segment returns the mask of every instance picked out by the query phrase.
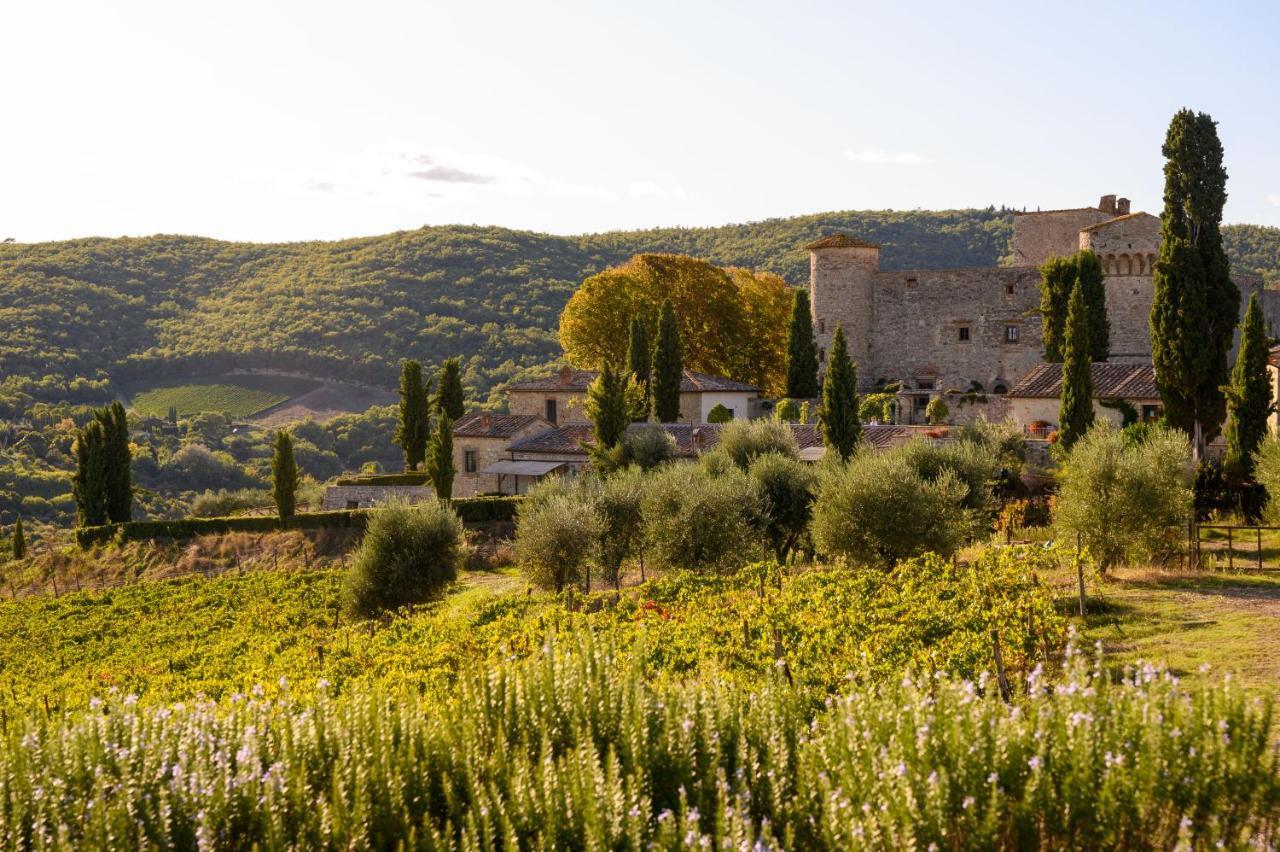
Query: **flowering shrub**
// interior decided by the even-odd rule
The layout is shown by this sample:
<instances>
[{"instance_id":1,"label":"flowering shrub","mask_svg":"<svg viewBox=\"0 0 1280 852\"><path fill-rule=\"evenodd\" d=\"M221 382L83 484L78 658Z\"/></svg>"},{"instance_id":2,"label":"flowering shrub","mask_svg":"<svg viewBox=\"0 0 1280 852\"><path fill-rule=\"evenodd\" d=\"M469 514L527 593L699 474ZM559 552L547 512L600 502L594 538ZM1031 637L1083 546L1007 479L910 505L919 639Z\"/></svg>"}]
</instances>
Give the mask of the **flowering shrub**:
<instances>
[{"instance_id":1,"label":"flowering shrub","mask_svg":"<svg viewBox=\"0 0 1280 852\"><path fill-rule=\"evenodd\" d=\"M12 721L0 742L0 843L7 848L53 847L274 848L640 848L1024 848L1274 847L1280 806L1270 704L1249 699L1231 683L1188 691L1165 671L1146 666L1115 682L1073 653L1052 681L1033 670L1012 704L1003 703L989 678L909 675L832 700L815 712L778 677L748 691L711 677L684 683L658 679L584 633L564 646L551 646L524 663L507 664L464 678L455 696L440 703L365 693L332 699L324 682L304 695L241 697L226 707L203 702L145 708L121 697L64 718Z\"/></svg>"}]
</instances>

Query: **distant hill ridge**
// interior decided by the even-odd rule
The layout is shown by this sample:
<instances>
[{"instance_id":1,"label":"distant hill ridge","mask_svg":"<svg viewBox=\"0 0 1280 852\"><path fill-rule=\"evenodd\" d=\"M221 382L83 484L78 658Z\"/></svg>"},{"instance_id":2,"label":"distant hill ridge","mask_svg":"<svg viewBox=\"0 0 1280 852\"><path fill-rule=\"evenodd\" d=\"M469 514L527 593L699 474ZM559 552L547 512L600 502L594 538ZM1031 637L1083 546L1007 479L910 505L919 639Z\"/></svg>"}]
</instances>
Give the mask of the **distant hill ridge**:
<instances>
[{"instance_id":1,"label":"distant hill ridge","mask_svg":"<svg viewBox=\"0 0 1280 852\"><path fill-rule=\"evenodd\" d=\"M768 269L797 285L807 282L806 242L832 231L847 231L881 244L884 269L994 265L1007 251L1013 211L990 208L950 211L843 211L708 228L669 228L575 236L552 236L494 227L438 226L342 241L272 244L225 242L200 237L162 236L0 245L0 376L131 379L215 373L230 369L270 367L392 386L400 358L415 357L432 364L452 355L463 355L468 383L482 397L497 383L519 377L559 356L556 328L560 311L583 277L642 252L681 252L723 264ZM1275 279L1280 271L1280 229L1241 225L1224 229L1235 268Z\"/></svg>"}]
</instances>

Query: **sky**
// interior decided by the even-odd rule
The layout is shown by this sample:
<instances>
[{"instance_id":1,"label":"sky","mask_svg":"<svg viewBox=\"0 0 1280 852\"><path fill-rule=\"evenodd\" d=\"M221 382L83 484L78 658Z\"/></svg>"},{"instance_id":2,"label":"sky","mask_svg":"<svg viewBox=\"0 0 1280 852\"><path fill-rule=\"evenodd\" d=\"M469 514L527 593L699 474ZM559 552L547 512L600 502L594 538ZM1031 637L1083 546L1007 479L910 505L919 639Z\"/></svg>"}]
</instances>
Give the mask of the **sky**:
<instances>
[{"instance_id":1,"label":"sky","mask_svg":"<svg viewBox=\"0 0 1280 852\"><path fill-rule=\"evenodd\" d=\"M382 2L175 2L43 0L5 5L0 23L0 237L22 241L167 233L262 241L333 239L441 224L484 224L565 234L664 226L706 226L834 210L1007 206L1046 209L1091 205L1108 192L1133 198L1134 208L1160 212L1162 183L1160 147L1169 119L1182 106L1210 113L1218 122L1230 176L1226 221L1280 226L1279 3L815 2Z\"/></svg>"}]
</instances>

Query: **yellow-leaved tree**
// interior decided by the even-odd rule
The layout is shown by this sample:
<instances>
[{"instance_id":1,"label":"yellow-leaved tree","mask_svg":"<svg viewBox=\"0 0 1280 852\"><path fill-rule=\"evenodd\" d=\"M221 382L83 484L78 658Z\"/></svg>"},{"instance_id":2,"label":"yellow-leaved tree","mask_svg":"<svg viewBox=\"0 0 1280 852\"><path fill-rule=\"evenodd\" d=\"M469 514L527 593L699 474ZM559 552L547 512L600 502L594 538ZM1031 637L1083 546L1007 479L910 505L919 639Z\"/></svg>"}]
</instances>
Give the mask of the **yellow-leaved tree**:
<instances>
[{"instance_id":1,"label":"yellow-leaved tree","mask_svg":"<svg viewBox=\"0 0 1280 852\"><path fill-rule=\"evenodd\" d=\"M639 316L648 328L650 340L656 339L659 310L664 299L671 299L679 325L683 366L691 370L758 384L766 394L779 394L785 382L785 340L791 297L785 282L777 275L740 269L723 269L705 261L682 255L641 254L624 263L586 278L564 309L560 321L560 341L571 364L595 370L602 362L623 363L630 336L629 329L632 316Z\"/></svg>"}]
</instances>

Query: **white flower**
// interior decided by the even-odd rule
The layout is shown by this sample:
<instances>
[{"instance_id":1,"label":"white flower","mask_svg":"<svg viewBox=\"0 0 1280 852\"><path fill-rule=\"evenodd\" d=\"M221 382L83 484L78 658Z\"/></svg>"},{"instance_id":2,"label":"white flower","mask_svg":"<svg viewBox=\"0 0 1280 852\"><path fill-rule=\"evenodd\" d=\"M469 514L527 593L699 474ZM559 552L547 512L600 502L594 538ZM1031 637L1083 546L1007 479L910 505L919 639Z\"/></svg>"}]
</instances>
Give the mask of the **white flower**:
<instances>
[{"instance_id":1,"label":"white flower","mask_svg":"<svg viewBox=\"0 0 1280 852\"><path fill-rule=\"evenodd\" d=\"M998 779L998 773L993 772L988 775L987 780L987 784L993 784L997 783Z\"/></svg>"},{"instance_id":2,"label":"white flower","mask_svg":"<svg viewBox=\"0 0 1280 852\"><path fill-rule=\"evenodd\" d=\"M317 681L316 686L318 690L326 690L330 688L331 684L326 678L321 678Z\"/></svg>"},{"instance_id":3,"label":"white flower","mask_svg":"<svg viewBox=\"0 0 1280 852\"><path fill-rule=\"evenodd\" d=\"M1042 761L1038 755L1033 755L1028 761L1029 768L1034 771L1039 769L1041 767Z\"/></svg>"},{"instance_id":4,"label":"white flower","mask_svg":"<svg viewBox=\"0 0 1280 852\"><path fill-rule=\"evenodd\" d=\"M966 810L970 809L975 803L974 797L968 796L963 800L962 807Z\"/></svg>"}]
</instances>

